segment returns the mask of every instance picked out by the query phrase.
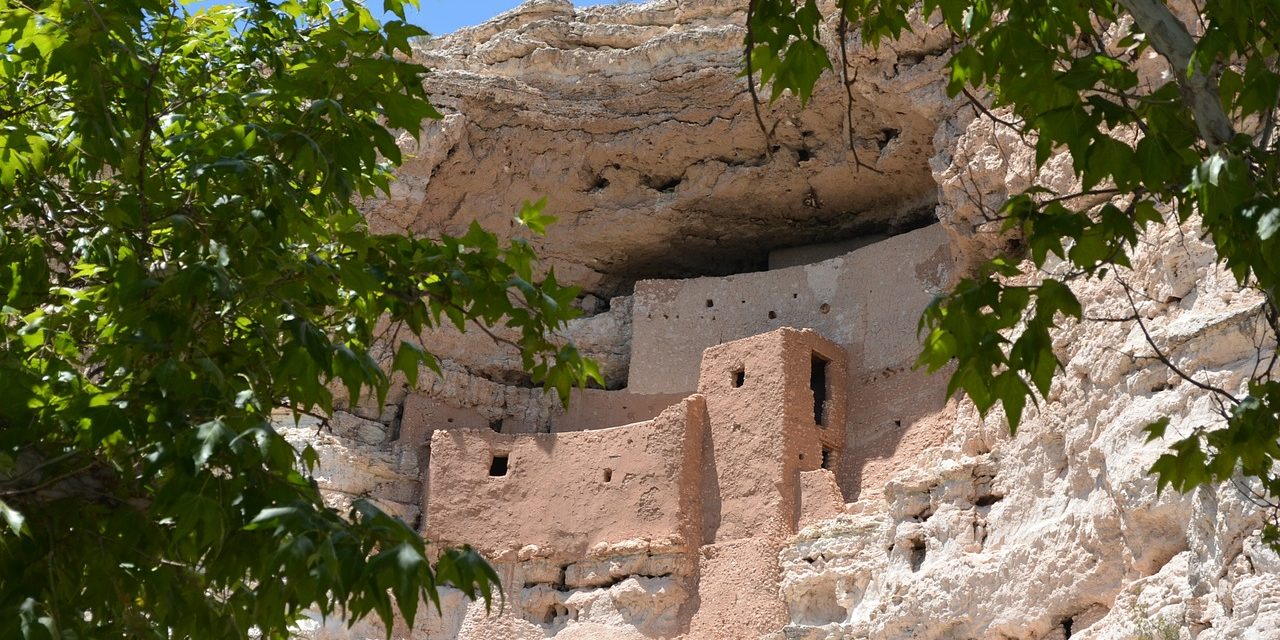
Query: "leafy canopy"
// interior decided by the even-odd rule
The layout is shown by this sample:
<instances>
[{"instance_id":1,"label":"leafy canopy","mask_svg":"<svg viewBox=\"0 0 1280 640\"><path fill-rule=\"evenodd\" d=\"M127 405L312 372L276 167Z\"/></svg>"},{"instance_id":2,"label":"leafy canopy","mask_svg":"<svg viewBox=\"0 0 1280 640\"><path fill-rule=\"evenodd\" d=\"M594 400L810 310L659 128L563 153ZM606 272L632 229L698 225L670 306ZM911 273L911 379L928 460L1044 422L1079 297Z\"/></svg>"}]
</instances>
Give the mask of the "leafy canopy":
<instances>
[{"instance_id":1,"label":"leafy canopy","mask_svg":"<svg viewBox=\"0 0 1280 640\"><path fill-rule=\"evenodd\" d=\"M947 54L948 94L967 97L985 117L993 117L989 105L1013 116L998 120L1034 145L1038 169L1056 152L1066 151L1082 190L1059 194L1037 186L1011 197L992 219L1020 240L1025 252L993 257L980 272L931 305L920 320L925 343L918 364L934 371L954 362L949 388L964 392L984 414L999 403L1015 431L1028 404L1046 395L1060 363L1053 351L1049 331L1065 318L1081 319L1081 305L1065 281L1122 274L1145 227L1199 218L1220 259L1242 286L1256 290L1264 301L1259 312L1270 332L1244 395L1204 383L1201 372L1177 369L1150 336L1124 279L1118 278L1135 311L1126 321L1138 323L1154 354L1184 379L1219 402L1221 421L1198 428L1153 465L1160 484L1183 491L1243 476L1255 484L1240 486L1270 513L1265 535L1279 547L1280 382L1274 379L1280 321L1280 151L1276 128L1280 98L1280 5L1271 0L1205 0L1191 25L1180 20L1162 0L1071 0L1060 2L1025 0L924 0L922 14L939 20L953 40ZM772 88L772 97L787 90L807 100L820 73L830 66L819 32L825 18L814 3L751 0L747 40L750 64ZM912 0L836 0L835 18L842 55L852 24L865 43L875 46L912 28ZM1139 62L1154 51L1168 75L1139 74ZM1147 427L1152 439L1164 437L1168 416ZM1016 279L1028 263L1040 277ZM1042 271L1053 260L1057 269Z\"/></svg>"},{"instance_id":2,"label":"leafy canopy","mask_svg":"<svg viewBox=\"0 0 1280 640\"><path fill-rule=\"evenodd\" d=\"M346 515L326 508L311 474L318 456L309 447L297 452L272 428L271 411L330 413L335 386L384 398L390 382L373 355L381 321L420 332L439 323L505 323L516 330L525 367L559 391L599 376L593 364L547 337L573 315L574 290L535 276L534 254L521 239L505 243L475 225L463 236L426 239L372 234L354 204L389 189L390 171L403 158L396 136L417 134L423 119L437 117L421 84L427 69L411 61L409 39L425 33L403 21L403 1L385 2L399 18L382 25L355 0L263 0L191 14L170 0L0 0L0 211L0 638L132 637L286 637L289 624L307 607L356 619L375 611L390 627L396 612L411 622L421 599L438 602L436 587L446 583L488 600L498 577L469 549L443 551L433 567L415 530L362 500ZM424 348L407 342L393 346L392 364L411 381L436 363ZM537 204L516 216L536 232L550 220Z\"/></svg>"}]
</instances>

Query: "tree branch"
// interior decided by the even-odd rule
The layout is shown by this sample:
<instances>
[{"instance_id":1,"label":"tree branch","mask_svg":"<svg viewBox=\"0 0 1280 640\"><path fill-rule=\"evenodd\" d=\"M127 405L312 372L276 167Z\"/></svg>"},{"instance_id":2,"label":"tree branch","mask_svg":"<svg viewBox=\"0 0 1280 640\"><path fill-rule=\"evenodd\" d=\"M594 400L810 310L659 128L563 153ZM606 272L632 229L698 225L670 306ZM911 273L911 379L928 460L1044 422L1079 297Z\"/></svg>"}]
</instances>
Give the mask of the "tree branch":
<instances>
[{"instance_id":1,"label":"tree branch","mask_svg":"<svg viewBox=\"0 0 1280 640\"><path fill-rule=\"evenodd\" d=\"M1148 345L1154 351L1154 357L1179 377L1194 386L1208 392L1216 394L1229 400L1235 404L1239 404L1240 400L1222 388L1198 381L1175 365L1171 361L1156 344L1138 310L1131 286L1117 275L1116 280L1123 288L1133 313L1133 317L1141 331Z\"/></svg>"},{"instance_id":2,"label":"tree branch","mask_svg":"<svg viewBox=\"0 0 1280 640\"><path fill-rule=\"evenodd\" d=\"M765 139L766 156L772 159L772 144L770 132L765 124L761 113L759 96L756 89L751 56L755 45L754 33L752 25L757 0L750 0L747 7L746 28L746 35L744 41L744 51L746 79L756 121Z\"/></svg>"},{"instance_id":3,"label":"tree branch","mask_svg":"<svg viewBox=\"0 0 1280 640\"><path fill-rule=\"evenodd\" d=\"M856 69L853 79L849 75L849 64L847 42L849 27L847 15L841 10L837 31L840 46L841 68L841 81L845 92L846 102L846 130L849 148L853 157L856 169L864 167L878 174L884 174L880 170L861 161L856 146L853 115L853 105L854 99L852 87L857 78Z\"/></svg>"},{"instance_id":4,"label":"tree branch","mask_svg":"<svg viewBox=\"0 0 1280 640\"><path fill-rule=\"evenodd\" d=\"M1230 141L1235 135L1234 128L1223 108L1217 83L1203 67L1191 65L1196 43L1185 27L1161 0L1117 0L1119 4L1131 13L1137 26L1148 36L1153 47L1160 54L1173 66L1183 91L1183 98L1193 113L1201 137L1212 151Z\"/></svg>"}]
</instances>

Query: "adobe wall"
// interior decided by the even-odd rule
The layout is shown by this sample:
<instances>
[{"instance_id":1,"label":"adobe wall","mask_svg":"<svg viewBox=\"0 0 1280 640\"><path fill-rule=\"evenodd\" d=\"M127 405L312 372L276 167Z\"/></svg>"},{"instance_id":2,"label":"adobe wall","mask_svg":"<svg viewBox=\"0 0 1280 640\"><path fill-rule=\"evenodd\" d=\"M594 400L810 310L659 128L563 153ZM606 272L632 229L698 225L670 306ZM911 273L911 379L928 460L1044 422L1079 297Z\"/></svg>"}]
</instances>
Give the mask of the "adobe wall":
<instances>
[{"instance_id":1,"label":"adobe wall","mask_svg":"<svg viewBox=\"0 0 1280 640\"><path fill-rule=\"evenodd\" d=\"M450 409L436 415L455 427L433 432L430 447L426 537L436 542L467 541L487 554L501 574L511 612L476 624L489 630L508 624L532 632L554 632L572 625L590 625L617 610L648 637L757 637L786 624L786 608L778 597L780 569L776 550L816 513L841 513L845 504L828 468L838 464L845 444L847 369L844 349L814 331L783 328L706 350L698 393L679 401L652 420L613 428L546 434L501 434L458 415L449 423ZM627 394L589 393L602 403ZM815 473L828 480L824 486L805 479ZM495 455L506 461L500 470L492 466ZM411 439L418 426L402 433Z\"/></svg>"},{"instance_id":2,"label":"adobe wall","mask_svg":"<svg viewBox=\"0 0 1280 640\"><path fill-rule=\"evenodd\" d=\"M844 256L812 264L723 277L676 280L642 280L636 284L633 306L633 339L627 390L636 393L680 393L695 390L703 350L709 347L785 327L813 328L848 350L853 371L874 371L911 364L919 351L914 332L902 328L916 326L920 313L949 280L952 261L945 231L937 224L854 250Z\"/></svg>"},{"instance_id":3,"label":"adobe wall","mask_svg":"<svg viewBox=\"0 0 1280 640\"><path fill-rule=\"evenodd\" d=\"M702 359L699 392L706 398L710 438L704 458L711 462L703 479L704 531L698 558L698 594L700 604L690 620L689 638L748 638L764 636L786 622L786 609L779 596L778 547L798 530L805 512L814 512L823 498L826 511L841 512L845 503L832 480L825 495L805 489L804 474L817 472L832 477L822 464L836 465L844 445L846 370L844 349L813 331L784 328L706 349Z\"/></svg>"},{"instance_id":4,"label":"adobe wall","mask_svg":"<svg viewBox=\"0 0 1280 640\"><path fill-rule=\"evenodd\" d=\"M841 347L845 353L847 410L844 422L842 452L832 470L847 502L875 493L892 473L910 466L920 452L943 441L954 422L947 410L946 372L931 376L911 368L919 351L915 330L920 314L950 277L951 259L945 232L937 224L869 245L830 261L728 277L638 282L634 306L630 391L654 392L687 388L696 383L704 349L787 326L812 328ZM808 387L798 384L797 393Z\"/></svg>"},{"instance_id":5,"label":"adobe wall","mask_svg":"<svg viewBox=\"0 0 1280 640\"><path fill-rule=\"evenodd\" d=\"M652 419L668 407L677 403L686 397L687 393L638 394L627 391L609 391L597 389L574 389L571 393L571 402L567 408L556 405L551 414L550 425L551 432L570 432L616 426Z\"/></svg>"},{"instance_id":6,"label":"adobe wall","mask_svg":"<svg viewBox=\"0 0 1280 640\"><path fill-rule=\"evenodd\" d=\"M651 421L614 428L555 434L500 434L487 429L436 430L431 439L428 495L423 499L427 514L426 538L441 542L464 541L495 557L532 545L558 557L583 558L595 546L626 540L647 540L686 542L697 538L700 519L698 477L705 426L705 404L696 395L670 407ZM497 477L489 475L494 455L507 455L507 473Z\"/></svg>"},{"instance_id":7,"label":"adobe wall","mask_svg":"<svg viewBox=\"0 0 1280 640\"><path fill-rule=\"evenodd\" d=\"M846 500L851 502L881 494L885 482L896 473L915 464L926 450L942 444L951 433L956 418L954 401L948 401L946 388L950 375L950 368L933 374L907 367L897 367L881 371L867 372L852 379L847 399L850 408L847 445L836 474Z\"/></svg>"}]
</instances>

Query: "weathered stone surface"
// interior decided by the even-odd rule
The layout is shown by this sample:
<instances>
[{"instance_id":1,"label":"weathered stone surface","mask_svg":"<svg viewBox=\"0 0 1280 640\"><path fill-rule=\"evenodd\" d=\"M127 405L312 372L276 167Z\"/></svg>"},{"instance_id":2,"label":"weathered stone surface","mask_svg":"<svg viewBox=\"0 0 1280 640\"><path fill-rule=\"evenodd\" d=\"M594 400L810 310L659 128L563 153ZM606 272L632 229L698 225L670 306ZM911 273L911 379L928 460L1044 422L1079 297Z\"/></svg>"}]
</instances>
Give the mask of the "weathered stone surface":
<instances>
[{"instance_id":1,"label":"weathered stone surface","mask_svg":"<svg viewBox=\"0 0 1280 640\"><path fill-rule=\"evenodd\" d=\"M429 81L435 100L450 115L429 125L419 141L405 140L406 149L417 156L403 167L391 200L369 204L379 229L426 233L461 230L474 219L495 230L507 230L522 200L548 196L548 211L562 220L533 244L562 277L604 296L625 292L636 278L726 274L765 266L770 249L911 228L929 220L936 193L927 162L937 121L956 107L941 94L939 53L949 44L942 28L874 53L851 49L857 69L852 136L859 158L872 168L857 170L845 130L845 93L834 76L822 81L808 110L789 98L762 109L766 123L773 131L772 154L758 126L744 82L739 77L745 3L733 0L663 1L576 9L566 0L534 0L485 24L430 41L418 53L435 71Z\"/></svg>"},{"instance_id":2,"label":"weathered stone surface","mask_svg":"<svg viewBox=\"0 0 1280 640\"><path fill-rule=\"evenodd\" d=\"M564 581L565 585L571 587L594 587L611 585L629 576L663 577L685 572L687 561L682 556L668 555L631 554L596 560L584 560L565 566Z\"/></svg>"},{"instance_id":3,"label":"weathered stone surface","mask_svg":"<svg viewBox=\"0 0 1280 640\"><path fill-rule=\"evenodd\" d=\"M339 412L326 423L308 415L295 422L292 416L285 413L274 415L276 427L288 441L298 448L310 445L317 452L318 462L315 477L326 491L326 503L347 514L353 499L368 498L385 510L411 523L416 521L420 513L420 479L415 458L386 440L387 425Z\"/></svg>"}]
</instances>

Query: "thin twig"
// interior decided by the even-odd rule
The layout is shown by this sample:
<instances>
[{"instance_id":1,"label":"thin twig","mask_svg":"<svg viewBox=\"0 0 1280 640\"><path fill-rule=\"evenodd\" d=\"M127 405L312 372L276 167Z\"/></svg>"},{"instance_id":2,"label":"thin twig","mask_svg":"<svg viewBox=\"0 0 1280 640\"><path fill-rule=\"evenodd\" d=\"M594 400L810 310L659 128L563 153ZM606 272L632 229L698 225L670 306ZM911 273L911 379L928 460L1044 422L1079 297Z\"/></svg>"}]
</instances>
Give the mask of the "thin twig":
<instances>
[{"instance_id":1,"label":"thin twig","mask_svg":"<svg viewBox=\"0 0 1280 640\"><path fill-rule=\"evenodd\" d=\"M7 120L16 118L29 112L38 109L51 103L52 99L47 96L44 98L34 103L22 106L13 110L8 110L0 109L0 120Z\"/></svg>"},{"instance_id":2,"label":"thin twig","mask_svg":"<svg viewBox=\"0 0 1280 640\"><path fill-rule=\"evenodd\" d=\"M1057 196L1040 201L1036 204L1042 205L1056 202L1060 202L1088 196L1117 194L1121 193L1119 189L1110 188L1108 189L1095 189Z\"/></svg>"},{"instance_id":3,"label":"thin twig","mask_svg":"<svg viewBox=\"0 0 1280 640\"><path fill-rule=\"evenodd\" d=\"M852 80L849 76L849 64L847 48L848 22L846 14L842 10L837 30L841 60L841 80L846 98L846 129L849 148L853 156L855 168L865 168L878 174L884 174L879 169L861 161L856 146L853 117L853 93L852 86L857 80L857 69Z\"/></svg>"},{"instance_id":4,"label":"thin twig","mask_svg":"<svg viewBox=\"0 0 1280 640\"><path fill-rule=\"evenodd\" d=\"M752 62L752 52L755 44L754 33L752 24L757 0L750 0L747 7L746 32L744 43L745 66L747 83L756 121L765 139L766 156L772 160L772 148L771 135L763 120L760 107L760 99L755 86L754 74Z\"/></svg>"},{"instance_id":5,"label":"thin twig","mask_svg":"<svg viewBox=\"0 0 1280 640\"><path fill-rule=\"evenodd\" d=\"M984 105L965 87L961 87L961 92L969 101L973 107L992 120L1007 127L1019 135L1023 142L1027 144L1027 140L1025 131L1012 122L1003 119L997 116L993 113Z\"/></svg>"},{"instance_id":6,"label":"thin twig","mask_svg":"<svg viewBox=\"0 0 1280 640\"><path fill-rule=\"evenodd\" d=\"M1118 323L1131 322L1137 320L1138 316L1135 314L1130 316L1118 317L1108 317L1092 316L1086 315L1081 318L1085 321L1096 322Z\"/></svg>"},{"instance_id":7,"label":"thin twig","mask_svg":"<svg viewBox=\"0 0 1280 640\"><path fill-rule=\"evenodd\" d=\"M1229 400L1236 405L1240 402L1237 398L1225 390L1215 386L1198 381L1173 364L1157 345L1148 330L1137 309L1132 289L1129 284L1117 275L1115 279L1123 288L1134 314L1134 318L1142 332L1148 345L1152 348L1156 358L1182 379L1203 390L1216 394Z\"/></svg>"},{"instance_id":8,"label":"thin twig","mask_svg":"<svg viewBox=\"0 0 1280 640\"><path fill-rule=\"evenodd\" d=\"M34 466L4 480L7 483L14 483L31 474L36 473L50 466L58 464L79 454L81 452L72 450L64 453Z\"/></svg>"},{"instance_id":9,"label":"thin twig","mask_svg":"<svg viewBox=\"0 0 1280 640\"><path fill-rule=\"evenodd\" d=\"M81 473L87 471L97 464L97 460L93 460L82 466L72 469L52 477L47 480L32 486L24 488L8 490L0 492L0 496L6 497L31 493L50 487Z\"/></svg>"},{"instance_id":10,"label":"thin twig","mask_svg":"<svg viewBox=\"0 0 1280 640\"><path fill-rule=\"evenodd\" d=\"M513 347L523 352L523 348L519 343L504 337L499 336L482 323L479 319L475 317L471 318L472 323L496 343L505 344ZM466 315L466 310L461 306L450 300L445 299L438 295L428 291L424 294L439 303L454 309Z\"/></svg>"},{"instance_id":11,"label":"thin twig","mask_svg":"<svg viewBox=\"0 0 1280 640\"><path fill-rule=\"evenodd\" d=\"M283 400L277 406L277 408L287 409L292 412L300 415L304 415L318 419L320 423L317 428L317 432L321 429L329 428L331 418L322 414L317 413L300 407L288 400Z\"/></svg>"}]
</instances>

